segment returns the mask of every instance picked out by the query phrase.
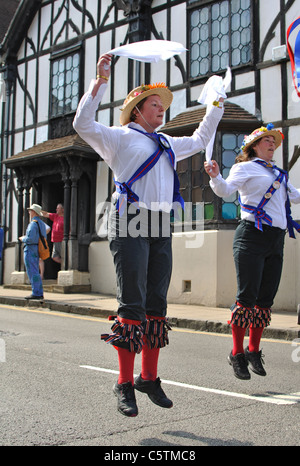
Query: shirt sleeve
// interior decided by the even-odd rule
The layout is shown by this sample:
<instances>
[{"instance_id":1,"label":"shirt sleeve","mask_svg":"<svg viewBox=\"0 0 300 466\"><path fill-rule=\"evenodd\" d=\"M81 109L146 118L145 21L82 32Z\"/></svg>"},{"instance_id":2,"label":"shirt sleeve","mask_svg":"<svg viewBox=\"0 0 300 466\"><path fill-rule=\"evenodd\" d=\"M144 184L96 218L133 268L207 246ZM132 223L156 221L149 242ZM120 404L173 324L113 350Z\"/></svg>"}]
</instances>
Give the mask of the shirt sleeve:
<instances>
[{"instance_id":1,"label":"shirt sleeve","mask_svg":"<svg viewBox=\"0 0 300 466\"><path fill-rule=\"evenodd\" d=\"M220 197L228 197L235 192L240 190L242 186L247 180L249 178L246 167L239 164L234 164L231 169L229 175L226 180L222 176L220 173L216 178L211 178L209 183L214 193Z\"/></svg>"},{"instance_id":2,"label":"shirt sleeve","mask_svg":"<svg viewBox=\"0 0 300 466\"><path fill-rule=\"evenodd\" d=\"M288 182L288 191L290 201L295 204L299 204L300 202L300 189L296 189L292 184Z\"/></svg>"},{"instance_id":3,"label":"shirt sleeve","mask_svg":"<svg viewBox=\"0 0 300 466\"><path fill-rule=\"evenodd\" d=\"M49 213L49 219L53 222L54 222L57 216L57 214L55 213Z\"/></svg>"},{"instance_id":4,"label":"shirt sleeve","mask_svg":"<svg viewBox=\"0 0 300 466\"><path fill-rule=\"evenodd\" d=\"M73 123L73 127L83 140L87 142L110 166L111 159L118 151L118 141L117 132L113 130L113 127L108 127L96 121L96 112L107 87L107 84L101 84L95 97L92 96L92 90L95 81L92 80L88 91L84 94L79 103Z\"/></svg>"}]
</instances>

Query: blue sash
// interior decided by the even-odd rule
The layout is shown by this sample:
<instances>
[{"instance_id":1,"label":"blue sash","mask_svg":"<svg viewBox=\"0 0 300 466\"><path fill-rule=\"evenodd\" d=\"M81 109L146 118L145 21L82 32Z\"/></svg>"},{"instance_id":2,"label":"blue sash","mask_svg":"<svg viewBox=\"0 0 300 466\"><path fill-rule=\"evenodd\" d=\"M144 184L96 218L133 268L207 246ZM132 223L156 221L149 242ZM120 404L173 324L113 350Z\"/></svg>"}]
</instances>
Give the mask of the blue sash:
<instances>
[{"instance_id":1,"label":"blue sash","mask_svg":"<svg viewBox=\"0 0 300 466\"><path fill-rule=\"evenodd\" d=\"M146 133L134 128L130 128L154 140L158 143L158 146L154 153L140 166L128 181L122 183L115 180L116 190L119 194L119 197L116 206L121 216L124 212L124 210L127 203L136 203L138 206L139 199L138 195L131 190L132 184L144 176L155 166L163 152L167 152L170 163L174 171L174 181L173 202L179 201L183 209L184 207L184 202L179 192L179 188L180 186L178 176L175 169L175 155L168 141L163 134L151 133Z\"/></svg>"},{"instance_id":2,"label":"blue sash","mask_svg":"<svg viewBox=\"0 0 300 466\"><path fill-rule=\"evenodd\" d=\"M288 189L287 185L288 179L288 174L286 171L279 168L275 165L273 165L262 160L255 160L255 162L267 168L277 169L279 172L279 174L275 180L266 192L257 207L252 206L241 203L240 196L239 200L242 210L254 214L255 220L255 227L262 231L263 231L262 222L263 219L268 225L272 226L272 218L267 214L263 208L279 188L283 180L285 184L287 195L287 200L285 205L286 211L287 225L290 237L295 238L294 229L300 232L300 225L292 219L291 213L290 202L288 194Z\"/></svg>"}]
</instances>

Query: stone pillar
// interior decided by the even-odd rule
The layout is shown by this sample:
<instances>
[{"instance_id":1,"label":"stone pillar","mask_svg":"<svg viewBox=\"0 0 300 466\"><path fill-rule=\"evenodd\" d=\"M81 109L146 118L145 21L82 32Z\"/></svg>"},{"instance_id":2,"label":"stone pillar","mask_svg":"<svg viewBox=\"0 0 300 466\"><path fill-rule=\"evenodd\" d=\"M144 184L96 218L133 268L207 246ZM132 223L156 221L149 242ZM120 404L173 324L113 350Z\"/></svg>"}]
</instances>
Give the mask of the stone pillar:
<instances>
[{"instance_id":1,"label":"stone pillar","mask_svg":"<svg viewBox=\"0 0 300 466\"><path fill-rule=\"evenodd\" d=\"M78 181L80 177L81 172L78 166L73 166L73 164L70 168L71 191L70 196L70 231L68 247L68 253L69 261L68 268L74 270L78 270L78 247L77 226L78 198L77 200L78 192Z\"/></svg>"},{"instance_id":2,"label":"stone pillar","mask_svg":"<svg viewBox=\"0 0 300 466\"><path fill-rule=\"evenodd\" d=\"M68 165L65 160L61 158L59 161L62 171L62 179L64 183L64 235L62 245L62 255L61 270L68 270L69 262L68 247L70 228L70 186L69 169Z\"/></svg>"},{"instance_id":3,"label":"stone pillar","mask_svg":"<svg viewBox=\"0 0 300 466\"><path fill-rule=\"evenodd\" d=\"M57 282L58 286L62 286L70 291L90 291L90 274L87 272L83 272L79 271L79 257L78 234L78 219L77 215L78 211L78 184L82 171L79 158L68 158L69 170L69 177L65 179L64 191L65 213L64 235L65 255L63 262L64 262L64 270L58 271L58 278Z\"/></svg>"}]
</instances>

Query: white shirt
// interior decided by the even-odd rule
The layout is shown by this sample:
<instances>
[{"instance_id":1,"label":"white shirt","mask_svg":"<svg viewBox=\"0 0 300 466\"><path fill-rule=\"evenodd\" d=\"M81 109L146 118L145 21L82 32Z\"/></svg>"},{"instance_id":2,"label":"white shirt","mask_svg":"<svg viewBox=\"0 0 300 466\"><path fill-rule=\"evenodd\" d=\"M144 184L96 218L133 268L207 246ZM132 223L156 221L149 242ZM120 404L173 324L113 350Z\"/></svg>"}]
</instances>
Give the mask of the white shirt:
<instances>
[{"instance_id":1,"label":"white shirt","mask_svg":"<svg viewBox=\"0 0 300 466\"><path fill-rule=\"evenodd\" d=\"M221 197L228 197L236 191L240 194L242 204L246 204L255 207L257 207L266 192L279 174L277 170L273 173L272 169L266 168L257 163L254 160L238 163L232 166L228 177L225 181L220 174L216 177L210 180L210 186L217 195ZM285 182L283 181L266 205L264 207L265 212L272 218L272 226L286 229L287 225L285 204L287 197ZM289 183L288 184L290 201L296 204L300 202L300 190L295 188ZM254 214L241 210L241 218L255 222Z\"/></svg>"},{"instance_id":2,"label":"white shirt","mask_svg":"<svg viewBox=\"0 0 300 466\"><path fill-rule=\"evenodd\" d=\"M120 127L115 126L109 127L95 121L95 115L102 97L108 85L102 83L94 99L91 93L94 81L92 81L89 91L81 98L74 120L73 125L78 134L98 153L113 171L115 180L121 182L127 182L139 167L153 154L157 147L157 143L146 136L130 128L130 126L144 132L144 128L134 123ZM140 205L152 210L162 210L168 212L172 209L174 177L174 170L170 163L168 154L164 152L157 163L145 176L133 183L132 189L139 197ZM224 109L208 105L205 117L191 137L172 137L165 135L168 140L175 155L175 163L188 157L202 150L206 147L214 133L223 114Z\"/></svg>"}]
</instances>

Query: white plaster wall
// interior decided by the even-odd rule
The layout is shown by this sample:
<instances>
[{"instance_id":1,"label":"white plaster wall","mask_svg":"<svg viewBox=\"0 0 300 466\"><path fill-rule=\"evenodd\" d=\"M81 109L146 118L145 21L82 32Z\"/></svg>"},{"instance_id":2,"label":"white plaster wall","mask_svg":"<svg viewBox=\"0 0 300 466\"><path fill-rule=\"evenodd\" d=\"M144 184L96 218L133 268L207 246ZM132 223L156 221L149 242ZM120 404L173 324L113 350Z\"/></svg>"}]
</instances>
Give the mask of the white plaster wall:
<instances>
[{"instance_id":1,"label":"white plaster wall","mask_svg":"<svg viewBox=\"0 0 300 466\"><path fill-rule=\"evenodd\" d=\"M236 89L238 90L243 89L249 87L251 87L255 85L255 73L253 72L247 72L249 73L244 73L236 75L235 82L236 80Z\"/></svg>"},{"instance_id":2,"label":"white plaster wall","mask_svg":"<svg viewBox=\"0 0 300 466\"><path fill-rule=\"evenodd\" d=\"M27 48L26 55L29 56L33 54L38 48L38 38L39 32L38 27L38 23L37 21L33 21L30 25L28 31L28 36L32 41L34 45L34 48L31 45L27 44Z\"/></svg>"},{"instance_id":3,"label":"white plaster wall","mask_svg":"<svg viewBox=\"0 0 300 466\"><path fill-rule=\"evenodd\" d=\"M277 14L280 10L280 0L264 0L259 2L260 14L260 18L263 18L260 22L260 47L263 41L271 26ZM265 60L272 60L272 48L282 45L280 42L280 27L279 22L275 31L275 35L269 43L266 49L265 54L263 58Z\"/></svg>"},{"instance_id":4,"label":"white plaster wall","mask_svg":"<svg viewBox=\"0 0 300 466\"><path fill-rule=\"evenodd\" d=\"M115 273L113 264L113 260L110 252L109 247L108 241L92 242L89 248L89 263L90 279L92 291L105 294L116 295L116 284Z\"/></svg>"},{"instance_id":5,"label":"white plaster wall","mask_svg":"<svg viewBox=\"0 0 300 466\"><path fill-rule=\"evenodd\" d=\"M289 238L288 233L285 240L284 260L282 276L278 292L274 304L274 309L285 310L296 310L299 299L299 274L297 274L297 270L299 270L299 262L300 258L299 253L299 247L297 243L299 243L299 235L297 240Z\"/></svg>"},{"instance_id":6,"label":"white plaster wall","mask_svg":"<svg viewBox=\"0 0 300 466\"><path fill-rule=\"evenodd\" d=\"M296 303L300 305L300 285L299 281L300 273L300 243L299 238L296 245L296 268L295 272L296 278Z\"/></svg>"},{"instance_id":7,"label":"white plaster wall","mask_svg":"<svg viewBox=\"0 0 300 466\"><path fill-rule=\"evenodd\" d=\"M217 253L217 249L216 245L217 239L217 234L214 230L210 232L198 232L193 236L186 234L173 234L173 271L168 296L170 302L189 304L195 304L211 306L215 306L216 299L217 279L216 273ZM184 292L184 281L191 281L191 292ZM200 247L187 247L188 244L196 246L199 241Z\"/></svg>"},{"instance_id":8,"label":"white plaster wall","mask_svg":"<svg viewBox=\"0 0 300 466\"><path fill-rule=\"evenodd\" d=\"M38 117L37 115L38 122L45 122L48 120L49 112L49 104L48 100L44 97L49 95L50 64L49 55L46 55L39 58L39 73L42 78L43 79L39 79L38 86ZM48 139L48 134L46 138L39 142L42 142Z\"/></svg>"},{"instance_id":9,"label":"white plaster wall","mask_svg":"<svg viewBox=\"0 0 300 466\"><path fill-rule=\"evenodd\" d=\"M41 10L41 30L44 31L45 31L45 36L44 34L43 40L45 40L43 47L45 49L47 49L50 45L50 36L49 32L46 36L46 31L48 30L49 26L49 18L51 18L51 4L47 4L49 5L44 5L42 9Z\"/></svg>"},{"instance_id":10,"label":"white plaster wall","mask_svg":"<svg viewBox=\"0 0 300 466\"><path fill-rule=\"evenodd\" d=\"M98 57L97 58L96 47L96 40L98 40L94 37L91 37L86 40L85 52L85 56L84 79L85 87L84 91L86 92L89 86L92 79L96 79L96 68Z\"/></svg>"},{"instance_id":11,"label":"white plaster wall","mask_svg":"<svg viewBox=\"0 0 300 466\"><path fill-rule=\"evenodd\" d=\"M22 128L24 123L23 124L24 114L24 93L21 87L17 81L16 86L16 100L18 103L18 111L16 112L15 119L15 125L16 129ZM20 79L24 81L25 77L25 68L24 64L22 64L18 66L18 71Z\"/></svg>"},{"instance_id":12,"label":"white plaster wall","mask_svg":"<svg viewBox=\"0 0 300 466\"><path fill-rule=\"evenodd\" d=\"M27 81L27 90L33 101L33 106L35 103L35 98L34 98L36 90L36 67L37 61L35 60L31 60L28 62L27 69L28 76ZM26 99L25 111L26 113L26 125L31 125L34 121L34 117L33 112L28 99Z\"/></svg>"},{"instance_id":13,"label":"white plaster wall","mask_svg":"<svg viewBox=\"0 0 300 466\"><path fill-rule=\"evenodd\" d=\"M300 125L294 126L289 128L289 161L293 154L294 150L294 146L300 146ZM294 187L300 189L300 158L299 158L289 173L290 180ZM300 220L300 204L291 204L292 215L295 220ZM300 111L300 98L299 100L299 113ZM298 243L300 238L298 234Z\"/></svg>"},{"instance_id":14,"label":"white plaster wall","mask_svg":"<svg viewBox=\"0 0 300 466\"><path fill-rule=\"evenodd\" d=\"M280 91L282 87L280 65L275 66L261 70L261 108L263 120L264 122L268 122L280 121L282 118L282 99ZM273 91L274 92L270 91L270 85Z\"/></svg>"},{"instance_id":15,"label":"white plaster wall","mask_svg":"<svg viewBox=\"0 0 300 466\"><path fill-rule=\"evenodd\" d=\"M11 282L11 275L15 270L15 247L9 247L4 250L2 260L4 265L3 282L5 284L10 284Z\"/></svg>"},{"instance_id":16,"label":"white plaster wall","mask_svg":"<svg viewBox=\"0 0 300 466\"><path fill-rule=\"evenodd\" d=\"M251 93L247 94L244 94L239 96L233 97L228 98L227 101L235 104L238 105L243 108L250 113L257 116L257 118L261 118L261 114L257 115L257 111L255 105L255 93Z\"/></svg>"},{"instance_id":17,"label":"white plaster wall","mask_svg":"<svg viewBox=\"0 0 300 466\"><path fill-rule=\"evenodd\" d=\"M173 99L172 103L170 107L170 119L172 119L178 114L183 112L187 110L186 107L186 91L184 90L180 90L173 93Z\"/></svg>"},{"instance_id":18,"label":"white plaster wall","mask_svg":"<svg viewBox=\"0 0 300 466\"><path fill-rule=\"evenodd\" d=\"M127 95L127 88L128 82L127 84L128 68L129 60L124 57L120 57L116 63L115 68L115 81L114 96L115 100L119 100L123 101ZM127 27L123 26L116 30L116 37L115 42L117 47L122 44L126 35ZM119 121L120 113L119 109L121 106L116 109L116 115L117 119L116 121L118 126L120 125ZM145 67L141 66L142 70ZM141 84L144 82L143 80Z\"/></svg>"},{"instance_id":19,"label":"white plaster wall","mask_svg":"<svg viewBox=\"0 0 300 466\"><path fill-rule=\"evenodd\" d=\"M236 298L236 280L235 269L232 254L232 246L234 231L205 231L192 236L188 234L173 234L173 270L168 295L168 303L194 304L209 307L218 307L229 308ZM277 310L283 310L296 311L297 305L300 301L299 280L300 256L300 242L287 237L286 239L282 280L272 309ZM108 241L92 242L89 249L89 261L92 292L115 295L116 291L115 273L112 258L109 249ZM184 281L191 281L191 292L184 291ZM198 244L202 246L196 247L190 247Z\"/></svg>"}]
</instances>

